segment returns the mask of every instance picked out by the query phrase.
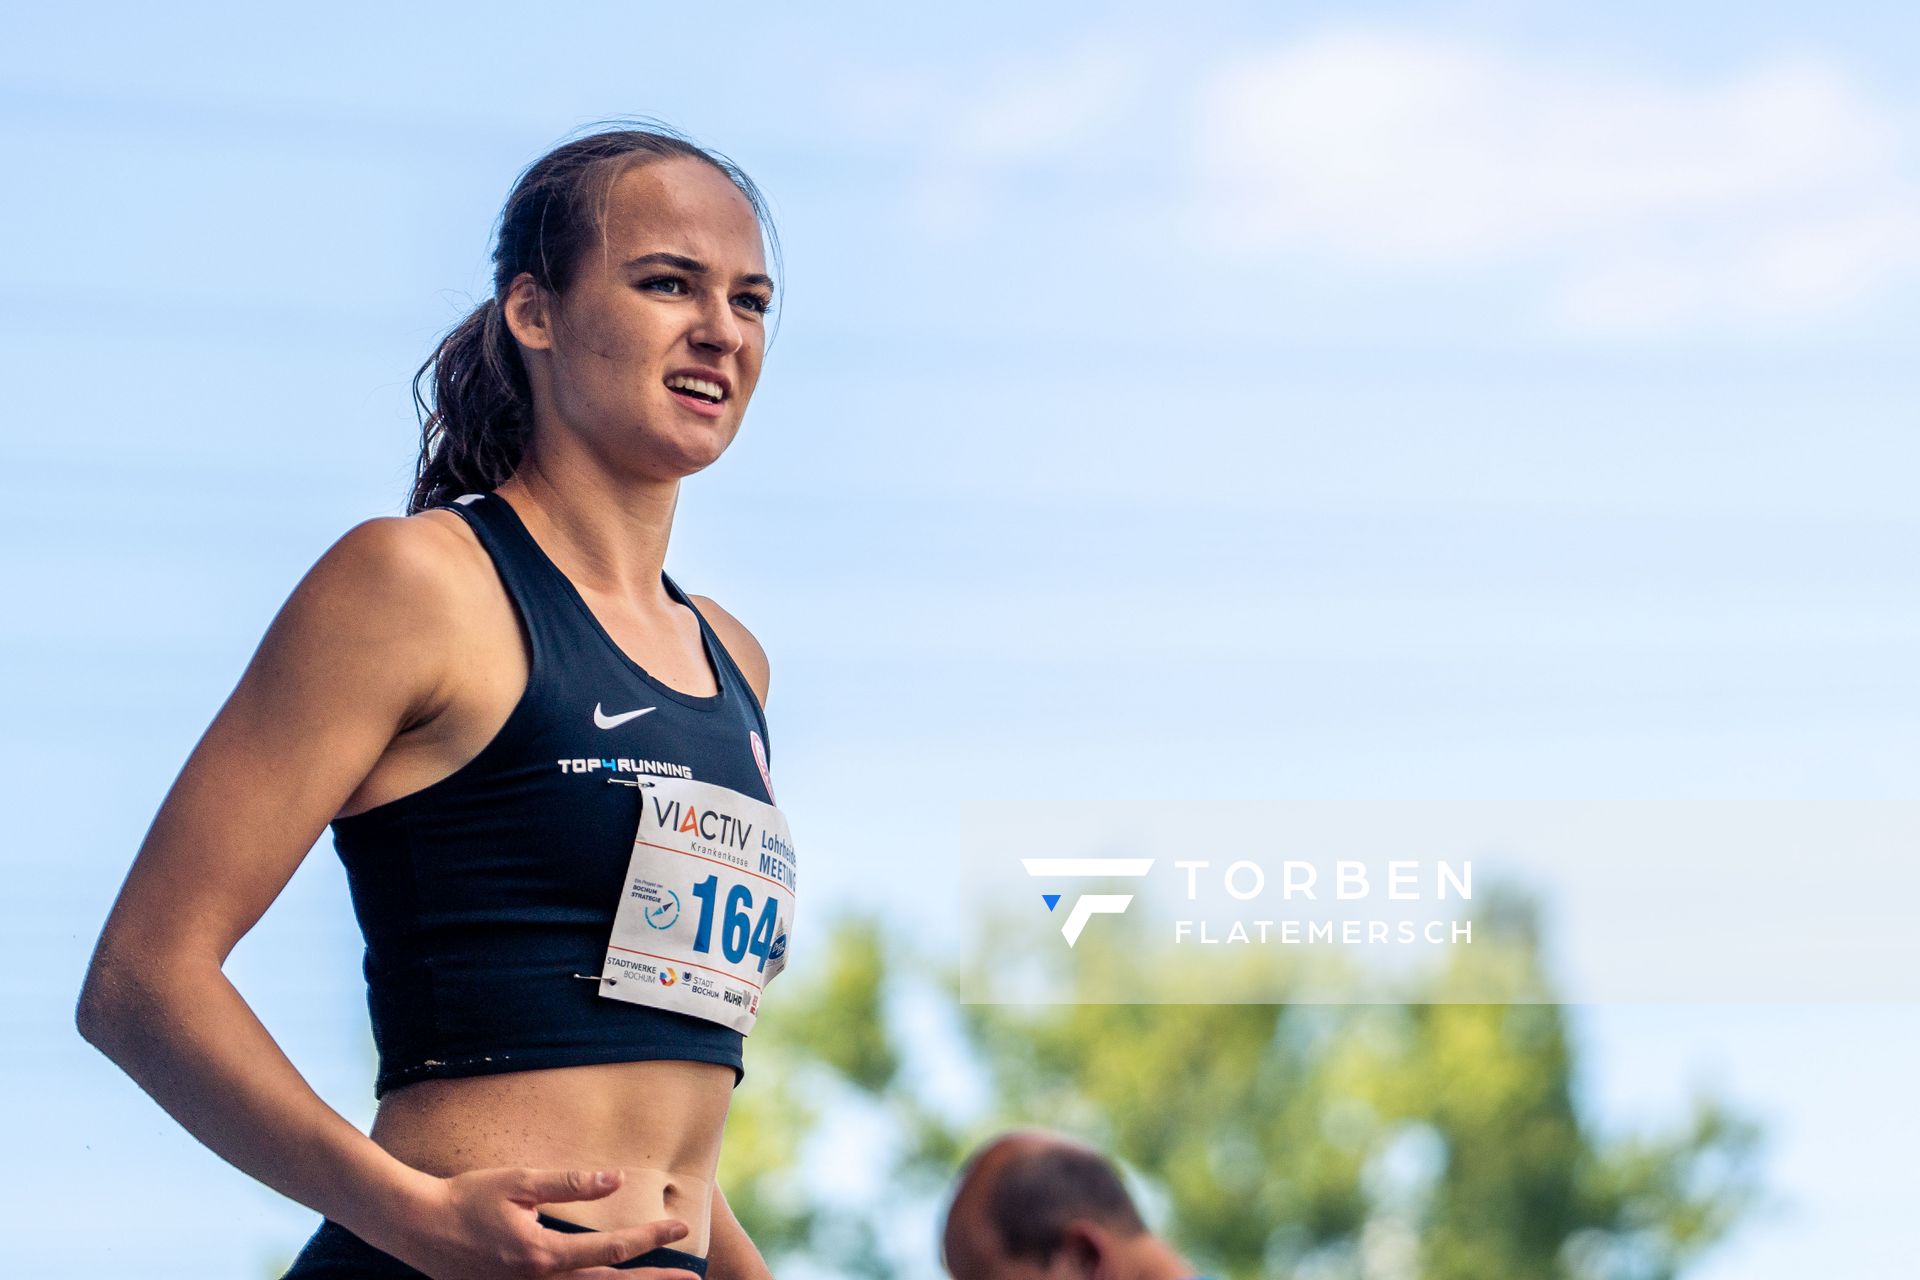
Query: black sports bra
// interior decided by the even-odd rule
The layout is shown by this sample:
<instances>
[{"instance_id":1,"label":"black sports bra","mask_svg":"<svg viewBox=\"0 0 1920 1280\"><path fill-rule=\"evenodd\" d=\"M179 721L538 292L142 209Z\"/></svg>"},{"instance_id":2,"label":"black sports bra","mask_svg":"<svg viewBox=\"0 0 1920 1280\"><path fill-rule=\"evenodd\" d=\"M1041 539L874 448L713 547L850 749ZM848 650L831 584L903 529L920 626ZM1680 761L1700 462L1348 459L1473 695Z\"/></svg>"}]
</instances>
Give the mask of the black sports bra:
<instances>
[{"instance_id":1,"label":"black sports bra","mask_svg":"<svg viewBox=\"0 0 1920 1280\"><path fill-rule=\"evenodd\" d=\"M637 781L651 777L694 778L772 805L765 711L703 615L699 627L720 691L692 696L664 685L619 650L573 585L542 551L506 499L491 493L465 495L447 507L466 519L491 557L531 641L527 689L496 736L457 772L409 794L331 823L365 942L364 972L378 1061L375 1094L422 1079L607 1062L676 1059L724 1063L743 1076L743 1035L716 1021L601 996L596 988L644 799ZM665 572L662 581L676 601L694 606Z\"/></svg>"}]
</instances>

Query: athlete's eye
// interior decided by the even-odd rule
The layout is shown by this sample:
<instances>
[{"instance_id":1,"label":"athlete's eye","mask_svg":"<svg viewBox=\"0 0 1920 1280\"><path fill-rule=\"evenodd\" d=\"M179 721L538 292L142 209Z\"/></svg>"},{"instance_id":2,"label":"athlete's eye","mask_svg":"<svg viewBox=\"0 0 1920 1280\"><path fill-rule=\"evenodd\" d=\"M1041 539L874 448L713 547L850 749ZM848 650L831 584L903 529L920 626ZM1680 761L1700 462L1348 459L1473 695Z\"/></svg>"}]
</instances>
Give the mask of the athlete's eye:
<instances>
[{"instance_id":1,"label":"athlete's eye","mask_svg":"<svg viewBox=\"0 0 1920 1280\"><path fill-rule=\"evenodd\" d=\"M640 289L652 289L658 286L673 286L676 290L685 291L686 283L682 278L675 276L662 276L647 279L639 284Z\"/></svg>"},{"instance_id":2,"label":"athlete's eye","mask_svg":"<svg viewBox=\"0 0 1920 1280\"><path fill-rule=\"evenodd\" d=\"M773 302L770 296L753 293L746 293L739 296L736 300L757 314L764 316L772 310Z\"/></svg>"}]
</instances>

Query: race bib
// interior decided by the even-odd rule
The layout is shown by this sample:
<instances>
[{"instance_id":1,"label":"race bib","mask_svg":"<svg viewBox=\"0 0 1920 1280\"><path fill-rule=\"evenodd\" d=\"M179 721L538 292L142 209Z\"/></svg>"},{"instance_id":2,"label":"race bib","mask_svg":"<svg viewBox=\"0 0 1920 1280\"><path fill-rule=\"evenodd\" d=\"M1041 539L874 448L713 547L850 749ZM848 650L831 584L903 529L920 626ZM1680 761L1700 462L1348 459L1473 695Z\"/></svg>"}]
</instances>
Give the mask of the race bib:
<instances>
[{"instance_id":1,"label":"race bib","mask_svg":"<svg viewBox=\"0 0 1920 1280\"><path fill-rule=\"evenodd\" d=\"M762 990L785 966L796 895L797 867L788 827L780 809L725 787L684 778L650 777L639 780L641 811L623 895L617 909L599 987L602 996L693 1015L749 1034L756 1020Z\"/></svg>"}]
</instances>

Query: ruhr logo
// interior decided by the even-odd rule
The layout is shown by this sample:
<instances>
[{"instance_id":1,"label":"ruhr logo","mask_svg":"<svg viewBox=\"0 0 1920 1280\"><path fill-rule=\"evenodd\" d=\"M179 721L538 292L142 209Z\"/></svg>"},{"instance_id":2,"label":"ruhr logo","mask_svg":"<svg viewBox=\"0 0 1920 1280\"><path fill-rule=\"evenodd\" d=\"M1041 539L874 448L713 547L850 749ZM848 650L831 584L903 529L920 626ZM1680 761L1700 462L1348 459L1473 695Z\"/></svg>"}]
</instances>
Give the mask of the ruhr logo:
<instances>
[{"instance_id":1,"label":"ruhr logo","mask_svg":"<svg viewBox=\"0 0 1920 1280\"><path fill-rule=\"evenodd\" d=\"M1040 879L1144 877L1155 861L1150 858L1022 858L1022 862L1029 875ZM1075 898L1060 929L1070 948L1074 946L1090 918L1096 914L1122 914L1132 901L1132 894L1083 894ZM1050 913L1056 909L1063 895L1056 893L1041 895Z\"/></svg>"}]
</instances>

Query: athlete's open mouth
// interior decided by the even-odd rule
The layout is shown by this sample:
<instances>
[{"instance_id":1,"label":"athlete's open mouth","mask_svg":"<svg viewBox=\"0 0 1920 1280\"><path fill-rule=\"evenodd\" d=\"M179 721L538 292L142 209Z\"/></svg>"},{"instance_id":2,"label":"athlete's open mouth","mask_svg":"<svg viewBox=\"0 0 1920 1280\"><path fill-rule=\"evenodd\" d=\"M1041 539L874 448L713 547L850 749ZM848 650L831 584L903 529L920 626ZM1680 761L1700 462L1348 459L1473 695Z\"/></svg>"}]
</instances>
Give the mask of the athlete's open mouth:
<instances>
[{"instance_id":1,"label":"athlete's open mouth","mask_svg":"<svg viewBox=\"0 0 1920 1280\"><path fill-rule=\"evenodd\" d=\"M720 382L688 374L671 374L663 382L671 391L705 404L719 404L727 399L727 387Z\"/></svg>"}]
</instances>

